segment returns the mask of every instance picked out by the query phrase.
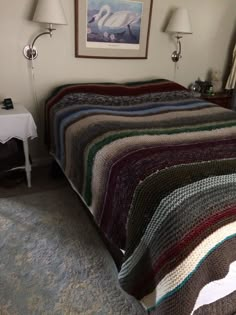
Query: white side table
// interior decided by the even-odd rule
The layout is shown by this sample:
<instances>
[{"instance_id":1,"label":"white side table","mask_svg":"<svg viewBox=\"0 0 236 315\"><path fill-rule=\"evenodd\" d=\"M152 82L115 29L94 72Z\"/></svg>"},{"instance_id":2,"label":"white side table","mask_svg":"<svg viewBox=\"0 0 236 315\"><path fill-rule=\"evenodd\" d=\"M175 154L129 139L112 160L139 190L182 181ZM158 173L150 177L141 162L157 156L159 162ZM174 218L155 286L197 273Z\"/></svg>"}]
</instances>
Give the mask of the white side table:
<instances>
[{"instance_id":1,"label":"white side table","mask_svg":"<svg viewBox=\"0 0 236 315\"><path fill-rule=\"evenodd\" d=\"M37 137L37 129L33 118L31 114L24 106L20 105L14 105L14 109L6 110L2 108L0 103L0 142L4 144L12 138L16 138L23 141L24 154L25 158L25 165L18 167L12 169L24 168L26 173L28 187L31 187L31 165L29 159L28 138L32 139Z\"/></svg>"}]
</instances>

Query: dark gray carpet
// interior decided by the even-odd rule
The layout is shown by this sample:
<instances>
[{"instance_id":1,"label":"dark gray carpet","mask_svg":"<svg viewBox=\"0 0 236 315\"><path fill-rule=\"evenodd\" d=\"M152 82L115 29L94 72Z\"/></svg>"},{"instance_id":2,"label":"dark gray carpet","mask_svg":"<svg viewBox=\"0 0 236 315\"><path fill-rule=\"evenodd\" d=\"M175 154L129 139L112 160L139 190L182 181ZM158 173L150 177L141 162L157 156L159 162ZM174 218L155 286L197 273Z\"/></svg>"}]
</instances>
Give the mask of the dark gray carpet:
<instances>
[{"instance_id":1,"label":"dark gray carpet","mask_svg":"<svg viewBox=\"0 0 236 315\"><path fill-rule=\"evenodd\" d=\"M132 297L127 294L120 288L115 265L109 253L106 249L97 232L73 191L68 187L25 195L6 198L0 198L0 314L5 315L33 315L41 314L69 315L79 314L88 315L125 314L130 315L135 314L140 315L145 313L140 304Z\"/></svg>"}]
</instances>

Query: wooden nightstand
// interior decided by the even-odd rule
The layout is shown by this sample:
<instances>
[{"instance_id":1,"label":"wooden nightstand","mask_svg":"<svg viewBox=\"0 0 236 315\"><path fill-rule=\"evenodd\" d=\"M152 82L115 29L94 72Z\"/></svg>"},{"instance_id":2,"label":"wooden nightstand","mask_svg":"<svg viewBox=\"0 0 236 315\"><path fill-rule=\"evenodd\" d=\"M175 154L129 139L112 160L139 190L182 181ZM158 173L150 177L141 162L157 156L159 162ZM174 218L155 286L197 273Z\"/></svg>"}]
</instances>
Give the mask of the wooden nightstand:
<instances>
[{"instance_id":1,"label":"wooden nightstand","mask_svg":"<svg viewBox=\"0 0 236 315\"><path fill-rule=\"evenodd\" d=\"M214 103L222 107L229 109L231 109L232 105L232 95L231 95L224 93L216 93L216 94L209 96L211 95L202 95L201 97L206 100L210 102Z\"/></svg>"},{"instance_id":2,"label":"wooden nightstand","mask_svg":"<svg viewBox=\"0 0 236 315\"><path fill-rule=\"evenodd\" d=\"M13 109L5 110L7 109L2 109L0 104L0 143L4 144L13 138L20 139L23 143L24 154L25 160L24 165L11 168L11 170L21 168L25 169L27 180L28 187L31 187L31 165L29 160L29 156L28 139L37 137L37 132L35 123L31 114L24 106L19 105L15 105Z\"/></svg>"}]
</instances>

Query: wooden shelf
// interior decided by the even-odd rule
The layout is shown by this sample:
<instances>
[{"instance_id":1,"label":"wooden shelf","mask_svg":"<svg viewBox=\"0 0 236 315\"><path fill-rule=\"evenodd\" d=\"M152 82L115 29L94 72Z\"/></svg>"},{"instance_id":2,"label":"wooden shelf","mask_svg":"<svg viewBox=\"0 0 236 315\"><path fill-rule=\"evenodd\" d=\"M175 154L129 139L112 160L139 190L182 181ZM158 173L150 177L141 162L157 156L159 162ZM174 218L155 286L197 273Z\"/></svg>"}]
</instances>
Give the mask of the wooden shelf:
<instances>
[{"instance_id":1,"label":"wooden shelf","mask_svg":"<svg viewBox=\"0 0 236 315\"><path fill-rule=\"evenodd\" d=\"M232 103L232 95L231 95L224 93L216 93L218 94L210 95L202 95L201 97L206 100L210 102L214 103L225 108L231 109Z\"/></svg>"}]
</instances>

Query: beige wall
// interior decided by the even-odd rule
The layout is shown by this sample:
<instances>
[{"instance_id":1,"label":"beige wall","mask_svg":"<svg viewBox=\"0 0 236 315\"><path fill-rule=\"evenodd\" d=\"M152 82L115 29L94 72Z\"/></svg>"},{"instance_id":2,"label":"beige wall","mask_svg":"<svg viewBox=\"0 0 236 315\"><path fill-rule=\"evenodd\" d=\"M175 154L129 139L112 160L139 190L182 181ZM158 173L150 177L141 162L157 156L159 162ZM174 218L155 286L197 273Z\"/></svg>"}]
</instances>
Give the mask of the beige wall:
<instances>
[{"instance_id":1,"label":"beige wall","mask_svg":"<svg viewBox=\"0 0 236 315\"><path fill-rule=\"evenodd\" d=\"M49 94L53 87L69 82L122 81L159 77L172 79L186 86L199 77L205 77L210 68L224 71L228 62L230 49L235 25L236 9L235 0L154 0L149 46L149 55L147 60L103 60L74 58L74 0L62 0L69 24L65 26L58 26L52 38L45 36L40 38L37 42L37 47L39 51L39 56L35 63L35 83L38 98L41 104ZM34 99L32 87L31 73L29 63L22 55L22 49L41 29L39 24L30 21L35 0L0 0L0 37L1 41L0 58L0 100L6 97L11 97L16 102L24 104L33 114L38 122L38 116ZM183 56L175 75L174 64L169 58L175 47L173 42L163 31L169 9L180 6L184 6L188 8L190 13L193 27L193 35L186 35L183 39ZM35 156L39 156L44 154L41 135L41 139L34 141L32 148Z\"/></svg>"}]
</instances>

